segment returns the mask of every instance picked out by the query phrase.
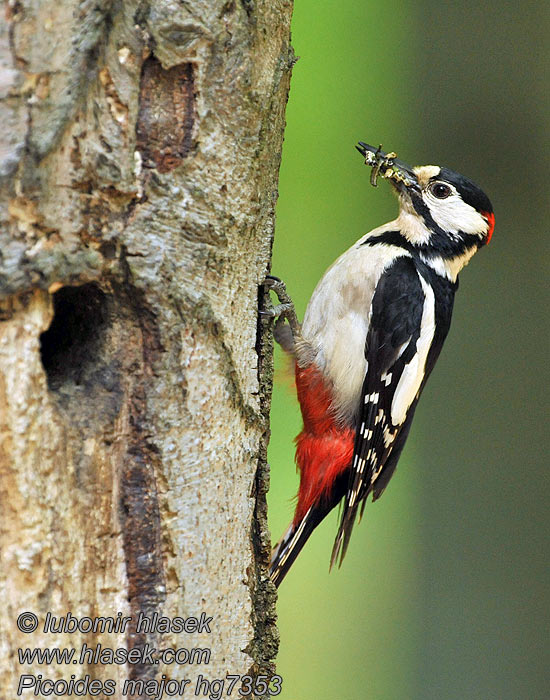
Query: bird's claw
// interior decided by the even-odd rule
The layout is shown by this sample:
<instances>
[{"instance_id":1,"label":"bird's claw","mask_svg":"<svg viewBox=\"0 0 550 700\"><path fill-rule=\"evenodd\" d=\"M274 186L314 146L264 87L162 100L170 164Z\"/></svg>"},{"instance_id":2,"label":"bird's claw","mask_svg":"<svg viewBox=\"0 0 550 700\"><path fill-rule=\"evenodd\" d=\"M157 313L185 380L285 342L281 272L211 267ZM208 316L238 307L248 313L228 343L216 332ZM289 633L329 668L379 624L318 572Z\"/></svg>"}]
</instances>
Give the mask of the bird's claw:
<instances>
[{"instance_id":1,"label":"bird's claw","mask_svg":"<svg viewBox=\"0 0 550 700\"><path fill-rule=\"evenodd\" d=\"M279 278L272 275L268 275L265 280L264 284L266 288L275 293L280 303L261 311L260 314L265 317L275 319L274 336L277 341L282 345L284 349L291 351L295 337L300 331L300 325L297 318L293 302L287 292L285 283ZM291 333L291 338L289 339L283 329L286 319Z\"/></svg>"}]
</instances>

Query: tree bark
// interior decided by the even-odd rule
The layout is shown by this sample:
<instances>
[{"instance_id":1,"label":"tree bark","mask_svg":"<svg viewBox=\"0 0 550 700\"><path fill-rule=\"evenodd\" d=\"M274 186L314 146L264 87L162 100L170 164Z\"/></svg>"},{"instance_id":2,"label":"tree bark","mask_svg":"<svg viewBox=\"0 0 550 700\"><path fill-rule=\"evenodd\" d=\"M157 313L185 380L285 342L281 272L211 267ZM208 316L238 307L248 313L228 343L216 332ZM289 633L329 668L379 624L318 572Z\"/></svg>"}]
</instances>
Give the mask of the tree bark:
<instances>
[{"instance_id":1,"label":"tree bark","mask_svg":"<svg viewBox=\"0 0 550 700\"><path fill-rule=\"evenodd\" d=\"M269 550L265 498L268 476L265 460L271 385L271 346L257 312L265 300L261 284L269 267L285 109L293 57L289 42L291 0L126 0L7 0L0 26L0 553L0 697L15 697L21 674L49 679L111 679L117 691L98 696L124 697L123 682L191 679L184 692L192 697L199 673L210 682L230 674L273 673L277 644L274 608L275 593L265 570ZM67 648L98 647L106 648L211 649L210 663L94 663L89 655L75 664L20 663L16 648ZM132 617L125 631L87 632L44 633L47 612L58 618ZM139 614L199 619L202 612L212 619L209 633L136 629ZM15 623L24 610L37 614L38 629L25 635ZM145 684L126 696L149 697Z\"/></svg>"}]
</instances>

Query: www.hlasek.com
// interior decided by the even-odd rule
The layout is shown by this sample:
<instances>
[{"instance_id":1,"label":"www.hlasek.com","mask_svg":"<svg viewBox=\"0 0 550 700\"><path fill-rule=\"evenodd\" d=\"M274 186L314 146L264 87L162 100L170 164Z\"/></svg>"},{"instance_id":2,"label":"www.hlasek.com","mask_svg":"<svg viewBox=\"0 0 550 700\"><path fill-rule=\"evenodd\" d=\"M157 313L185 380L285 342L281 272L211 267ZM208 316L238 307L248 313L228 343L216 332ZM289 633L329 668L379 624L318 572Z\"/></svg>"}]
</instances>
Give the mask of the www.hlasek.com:
<instances>
[{"instance_id":1,"label":"www.hlasek.com","mask_svg":"<svg viewBox=\"0 0 550 700\"><path fill-rule=\"evenodd\" d=\"M167 697L193 696L216 700L226 697L278 695L282 689L282 677L275 675L247 675L227 674L222 678L209 679L201 674L195 679L171 679L164 674L152 680L150 670L140 678L133 677L120 682L109 678L102 679L71 674L69 679L45 677L41 674L27 673L20 675L17 695L48 697L75 696L79 697L112 696L145 697L157 700ZM143 669L161 664L171 666L210 664L211 648L172 648L158 649L145 642L130 648L123 647L111 648L98 643L88 644L84 642L80 648L39 647L18 649L18 660L21 665L93 665L108 666L125 664ZM212 618L203 613L198 617L165 617L155 613L151 615L140 614L135 618L118 613L115 617L76 617L70 612L58 618L48 612L41 626L37 615L31 612L24 612L17 617L17 628L28 635L37 631L49 634L124 634L128 632L139 634L142 640L146 634L186 633L211 634Z\"/></svg>"}]
</instances>

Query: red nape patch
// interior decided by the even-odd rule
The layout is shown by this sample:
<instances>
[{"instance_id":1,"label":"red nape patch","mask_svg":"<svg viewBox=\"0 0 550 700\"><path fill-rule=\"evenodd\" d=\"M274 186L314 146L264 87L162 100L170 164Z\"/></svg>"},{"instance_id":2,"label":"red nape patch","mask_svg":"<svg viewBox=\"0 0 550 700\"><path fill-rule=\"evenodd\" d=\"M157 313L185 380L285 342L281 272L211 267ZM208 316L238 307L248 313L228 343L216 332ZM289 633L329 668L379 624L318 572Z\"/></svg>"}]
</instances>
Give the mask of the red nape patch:
<instances>
[{"instance_id":1,"label":"red nape patch","mask_svg":"<svg viewBox=\"0 0 550 700\"><path fill-rule=\"evenodd\" d=\"M304 368L296 367L296 386L305 427L297 437L296 463L300 471L300 485L298 493L298 501L293 523L298 524L311 506L328 496L336 478L349 467L352 460L355 434L354 430L337 425L330 410L330 393L320 373L315 366Z\"/></svg>"},{"instance_id":2,"label":"red nape patch","mask_svg":"<svg viewBox=\"0 0 550 700\"><path fill-rule=\"evenodd\" d=\"M487 220L488 224L488 230L486 244L490 244L489 243L493 234L494 229L495 225L495 218L494 213L486 212L481 212L481 215Z\"/></svg>"}]
</instances>

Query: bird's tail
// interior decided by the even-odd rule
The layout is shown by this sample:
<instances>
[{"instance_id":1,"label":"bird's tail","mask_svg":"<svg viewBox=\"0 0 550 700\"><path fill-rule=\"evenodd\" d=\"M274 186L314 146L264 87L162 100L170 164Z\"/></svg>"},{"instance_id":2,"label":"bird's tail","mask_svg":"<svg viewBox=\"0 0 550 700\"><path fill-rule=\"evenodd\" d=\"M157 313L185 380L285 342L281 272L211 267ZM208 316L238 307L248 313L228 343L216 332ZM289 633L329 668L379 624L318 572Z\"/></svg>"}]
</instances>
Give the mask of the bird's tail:
<instances>
[{"instance_id":1,"label":"bird's tail","mask_svg":"<svg viewBox=\"0 0 550 700\"><path fill-rule=\"evenodd\" d=\"M300 522L296 524L292 521L286 532L273 549L270 564L270 575L277 588L315 528L325 516L328 511L324 508L312 506L306 513Z\"/></svg>"},{"instance_id":2,"label":"bird's tail","mask_svg":"<svg viewBox=\"0 0 550 700\"><path fill-rule=\"evenodd\" d=\"M339 474L334 483L330 495L318 501L308 509L303 518L298 522L292 521L285 533L273 549L270 564L270 575L277 588L315 528L340 501L345 494L348 486L349 476L348 469Z\"/></svg>"}]
</instances>

